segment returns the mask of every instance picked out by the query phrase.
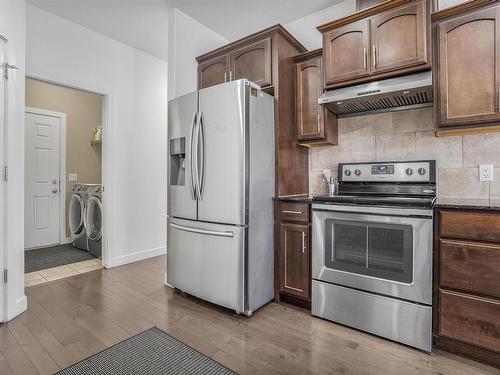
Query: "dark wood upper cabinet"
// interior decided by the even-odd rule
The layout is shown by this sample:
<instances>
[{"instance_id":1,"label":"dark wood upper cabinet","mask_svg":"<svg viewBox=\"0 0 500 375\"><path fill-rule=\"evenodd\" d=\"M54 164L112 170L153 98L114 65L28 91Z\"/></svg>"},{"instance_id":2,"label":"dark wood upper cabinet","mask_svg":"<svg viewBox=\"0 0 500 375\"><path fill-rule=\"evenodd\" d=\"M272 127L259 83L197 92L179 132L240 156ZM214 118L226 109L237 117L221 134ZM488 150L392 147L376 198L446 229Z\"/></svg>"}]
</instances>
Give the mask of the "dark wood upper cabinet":
<instances>
[{"instance_id":1,"label":"dark wood upper cabinet","mask_svg":"<svg viewBox=\"0 0 500 375\"><path fill-rule=\"evenodd\" d=\"M318 104L318 98L322 93L322 58L316 58L309 61L297 64L296 73L297 73L296 102L297 137L299 141L315 139L321 139L324 135L324 129L321 124L323 114L321 108Z\"/></svg>"},{"instance_id":2,"label":"dark wood upper cabinet","mask_svg":"<svg viewBox=\"0 0 500 375\"><path fill-rule=\"evenodd\" d=\"M446 128L454 126L465 127L472 127L492 125L496 126L500 125L499 97L500 77L500 7L496 5L480 9L471 10L467 9L462 13L457 13L436 22L435 45L438 57L434 75L434 87L436 119L438 128Z\"/></svg>"},{"instance_id":3,"label":"dark wood upper cabinet","mask_svg":"<svg viewBox=\"0 0 500 375\"><path fill-rule=\"evenodd\" d=\"M370 27L372 62L372 73L387 71L415 65L423 64L427 64L427 31L426 22L428 19L426 16L426 3L422 0L396 9L393 11L388 11L371 18L370 23Z\"/></svg>"},{"instance_id":4,"label":"dark wood upper cabinet","mask_svg":"<svg viewBox=\"0 0 500 375\"><path fill-rule=\"evenodd\" d=\"M370 75L368 50L369 50L369 25L367 20L362 20L331 31L323 34L323 44L325 68L325 81L326 85L332 84L337 82L349 80Z\"/></svg>"},{"instance_id":5,"label":"dark wood upper cabinet","mask_svg":"<svg viewBox=\"0 0 500 375\"><path fill-rule=\"evenodd\" d=\"M361 10L349 16L318 27L323 36L324 61L325 69L325 88L329 89L382 79L427 69L431 68L430 10L431 12L431 0L391 0L393 1L375 2L370 7Z\"/></svg>"},{"instance_id":6,"label":"dark wood upper cabinet","mask_svg":"<svg viewBox=\"0 0 500 375\"><path fill-rule=\"evenodd\" d=\"M281 271L281 283L280 287L281 291L293 295L304 298L310 298L310 265L309 261L310 257L309 240L309 226L301 224L280 223Z\"/></svg>"},{"instance_id":7,"label":"dark wood upper cabinet","mask_svg":"<svg viewBox=\"0 0 500 375\"><path fill-rule=\"evenodd\" d=\"M297 56L294 60L296 63L296 125L297 139L298 143L307 146L334 144L338 144L338 123L336 115L330 112L318 104L318 99L323 93L324 82L323 78L324 74L323 68L321 50L317 50Z\"/></svg>"},{"instance_id":8,"label":"dark wood upper cabinet","mask_svg":"<svg viewBox=\"0 0 500 375\"><path fill-rule=\"evenodd\" d=\"M223 83L229 80L230 68L230 54L224 54L202 62L198 66L198 85L199 89L205 88L214 85L218 84Z\"/></svg>"},{"instance_id":9,"label":"dark wood upper cabinet","mask_svg":"<svg viewBox=\"0 0 500 375\"><path fill-rule=\"evenodd\" d=\"M231 79L235 80L245 78L263 87L272 85L272 56L271 51L272 41L270 37L264 39L237 49L231 52Z\"/></svg>"}]
</instances>

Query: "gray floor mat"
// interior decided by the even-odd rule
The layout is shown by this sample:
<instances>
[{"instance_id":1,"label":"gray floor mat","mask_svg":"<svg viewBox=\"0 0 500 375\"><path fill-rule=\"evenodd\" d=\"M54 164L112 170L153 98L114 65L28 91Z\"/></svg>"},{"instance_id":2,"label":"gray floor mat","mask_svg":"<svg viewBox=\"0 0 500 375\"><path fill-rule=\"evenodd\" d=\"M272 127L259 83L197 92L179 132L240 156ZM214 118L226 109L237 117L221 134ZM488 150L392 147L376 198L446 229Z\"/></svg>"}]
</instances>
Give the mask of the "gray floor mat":
<instances>
[{"instance_id":1,"label":"gray floor mat","mask_svg":"<svg viewBox=\"0 0 500 375\"><path fill-rule=\"evenodd\" d=\"M181 375L236 375L236 373L174 338L158 328L154 327L121 342L71 366L57 373L57 375L156 375L162 374Z\"/></svg>"},{"instance_id":2,"label":"gray floor mat","mask_svg":"<svg viewBox=\"0 0 500 375\"><path fill-rule=\"evenodd\" d=\"M73 247L72 244L65 244L46 248L25 251L25 273L27 273L64 265L87 260L96 259L93 255L86 251Z\"/></svg>"}]
</instances>

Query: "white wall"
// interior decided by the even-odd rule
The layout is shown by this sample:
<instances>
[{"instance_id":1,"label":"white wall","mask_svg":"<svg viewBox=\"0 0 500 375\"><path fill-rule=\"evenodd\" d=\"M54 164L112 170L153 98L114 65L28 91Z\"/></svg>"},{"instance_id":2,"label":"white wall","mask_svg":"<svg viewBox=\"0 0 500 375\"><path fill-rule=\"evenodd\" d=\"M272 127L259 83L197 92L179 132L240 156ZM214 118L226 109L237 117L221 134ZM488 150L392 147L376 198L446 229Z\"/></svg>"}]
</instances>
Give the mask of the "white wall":
<instances>
[{"instance_id":1,"label":"white wall","mask_svg":"<svg viewBox=\"0 0 500 375\"><path fill-rule=\"evenodd\" d=\"M356 0L346 0L342 2L320 11L298 19L283 25L287 31L288 31L309 50L317 49L322 47L321 33L316 28L316 27L354 13L356 10Z\"/></svg>"},{"instance_id":2,"label":"white wall","mask_svg":"<svg viewBox=\"0 0 500 375\"><path fill-rule=\"evenodd\" d=\"M195 58L200 55L227 44L228 40L218 34L179 10L175 8L170 11L169 22L168 46L169 50L169 90L168 95L169 99L175 98L193 91L197 89L197 63Z\"/></svg>"},{"instance_id":3,"label":"white wall","mask_svg":"<svg viewBox=\"0 0 500 375\"><path fill-rule=\"evenodd\" d=\"M107 243L107 256L104 260L107 268L165 253L167 164L167 62L46 12L28 4L27 11L26 49L27 53L26 69L29 76L88 90L107 95L105 102L107 118L103 126L103 174L105 215L104 238Z\"/></svg>"},{"instance_id":4,"label":"white wall","mask_svg":"<svg viewBox=\"0 0 500 375\"><path fill-rule=\"evenodd\" d=\"M466 1L467 0L438 0L438 6L439 10L440 10L453 6L457 5Z\"/></svg>"},{"instance_id":5,"label":"white wall","mask_svg":"<svg viewBox=\"0 0 500 375\"><path fill-rule=\"evenodd\" d=\"M9 166L9 180L6 185L7 195L6 209L7 217L5 238L6 252L6 266L8 270L9 279L6 290L7 294L7 313L6 320L9 320L25 310L27 306L24 291L24 138L25 54L25 4L24 0L18 1L0 1L0 35L8 39L7 45L8 63L17 65L20 70L9 72L10 76L8 83L7 132L7 162ZM4 142L3 134L0 134L0 142Z\"/></svg>"}]
</instances>

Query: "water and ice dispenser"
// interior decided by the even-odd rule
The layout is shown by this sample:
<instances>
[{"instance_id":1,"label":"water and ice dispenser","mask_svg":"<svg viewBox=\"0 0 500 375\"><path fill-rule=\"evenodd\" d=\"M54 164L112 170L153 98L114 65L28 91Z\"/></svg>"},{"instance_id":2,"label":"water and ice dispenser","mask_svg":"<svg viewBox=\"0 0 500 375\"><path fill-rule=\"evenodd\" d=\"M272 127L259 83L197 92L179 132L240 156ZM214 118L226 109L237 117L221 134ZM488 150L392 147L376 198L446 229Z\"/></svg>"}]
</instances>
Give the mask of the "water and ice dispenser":
<instances>
[{"instance_id":1,"label":"water and ice dispenser","mask_svg":"<svg viewBox=\"0 0 500 375\"><path fill-rule=\"evenodd\" d=\"M185 185L185 156L186 158L185 149L185 136L180 138L172 139L170 141L170 181L171 185Z\"/></svg>"}]
</instances>

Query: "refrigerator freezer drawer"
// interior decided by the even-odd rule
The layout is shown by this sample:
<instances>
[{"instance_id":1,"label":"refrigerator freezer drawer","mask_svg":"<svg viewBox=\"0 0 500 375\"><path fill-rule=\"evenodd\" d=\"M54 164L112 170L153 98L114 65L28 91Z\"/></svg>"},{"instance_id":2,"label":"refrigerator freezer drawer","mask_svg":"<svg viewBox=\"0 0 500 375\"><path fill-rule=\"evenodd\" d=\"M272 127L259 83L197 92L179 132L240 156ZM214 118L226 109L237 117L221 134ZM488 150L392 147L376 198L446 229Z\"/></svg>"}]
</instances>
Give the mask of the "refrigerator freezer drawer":
<instances>
[{"instance_id":1,"label":"refrigerator freezer drawer","mask_svg":"<svg viewBox=\"0 0 500 375\"><path fill-rule=\"evenodd\" d=\"M244 297L244 259L245 227L240 227L177 219L170 219L168 225L167 270L167 280L169 284L182 291L215 304L240 312L245 312Z\"/></svg>"}]
</instances>

